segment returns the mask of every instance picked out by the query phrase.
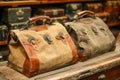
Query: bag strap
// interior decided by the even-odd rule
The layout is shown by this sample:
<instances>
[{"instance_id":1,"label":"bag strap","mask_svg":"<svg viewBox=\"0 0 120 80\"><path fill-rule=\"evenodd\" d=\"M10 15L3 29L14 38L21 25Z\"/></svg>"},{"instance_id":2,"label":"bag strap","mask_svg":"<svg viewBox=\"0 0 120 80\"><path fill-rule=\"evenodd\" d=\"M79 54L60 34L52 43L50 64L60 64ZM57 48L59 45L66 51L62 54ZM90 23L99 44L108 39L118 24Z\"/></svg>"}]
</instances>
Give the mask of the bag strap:
<instances>
[{"instance_id":1,"label":"bag strap","mask_svg":"<svg viewBox=\"0 0 120 80\"><path fill-rule=\"evenodd\" d=\"M72 58L72 63L74 63L78 61L78 53L77 55L78 52L76 47L71 37L67 34L67 37L65 39L68 43L72 51L73 59Z\"/></svg>"}]
</instances>

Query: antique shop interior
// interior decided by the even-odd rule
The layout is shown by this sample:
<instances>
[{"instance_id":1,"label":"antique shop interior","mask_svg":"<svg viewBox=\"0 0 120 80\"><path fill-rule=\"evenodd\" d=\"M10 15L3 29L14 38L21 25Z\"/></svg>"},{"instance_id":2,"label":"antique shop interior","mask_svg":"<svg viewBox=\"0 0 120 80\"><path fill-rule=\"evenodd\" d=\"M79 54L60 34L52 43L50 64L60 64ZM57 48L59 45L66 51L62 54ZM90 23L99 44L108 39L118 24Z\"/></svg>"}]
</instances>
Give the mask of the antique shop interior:
<instances>
[{"instance_id":1,"label":"antique shop interior","mask_svg":"<svg viewBox=\"0 0 120 80\"><path fill-rule=\"evenodd\" d=\"M120 80L120 22L120 0L0 0L0 80Z\"/></svg>"}]
</instances>

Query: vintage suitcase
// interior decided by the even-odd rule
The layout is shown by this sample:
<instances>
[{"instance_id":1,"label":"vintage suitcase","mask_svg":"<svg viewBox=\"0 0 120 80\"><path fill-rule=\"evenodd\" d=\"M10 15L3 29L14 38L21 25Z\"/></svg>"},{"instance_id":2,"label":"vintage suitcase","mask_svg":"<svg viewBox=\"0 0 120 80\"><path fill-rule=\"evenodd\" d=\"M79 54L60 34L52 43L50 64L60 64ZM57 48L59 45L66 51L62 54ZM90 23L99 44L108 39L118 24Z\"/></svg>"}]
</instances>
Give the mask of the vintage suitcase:
<instances>
[{"instance_id":1,"label":"vintage suitcase","mask_svg":"<svg viewBox=\"0 0 120 80\"><path fill-rule=\"evenodd\" d=\"M119 7L119 0L114 0L116 1L112 1L113 5L113 11L119 12L118 11L120 10Z\"/></svg>"},{"instance_id":2,"label":"vintage suitcase","mask_svg":"<svg viewBox=\"0 0 120 80\"><path fill-rule=\"evenodd\" d=\"M36 74L44 72L58 68L75 63L76 62L78 58L77 49L74 43L64 27L64 26L59 23L52 23L48 21L50 21L49 17L45 16L39 16L37 17L32 18L28 21L32 23L32 22L43 19L47 19L45 23L44 21L44 25L40 25L35 27L32 27L27 30L22 30L24 29L18 30L11 30L11 38L9 42L10 55L9 56L9 66L15 69L29 77L33 76Z\"/></svg>"},{"instance_id":3,"label":"vintage suitcase","mask_svg":"<svg viewBox=\"0 0 120 80\"><path fill-rule=\"evenodd\" d=\"M82 11L83 7L82 3L70 3L66 4L66 15L68 16L68 20L72 20L74 15L78 12L81 11Z\"/></svg>"},{"instance_id":4,"label":"vintage suitcase","mask_svg":"<svg viewBox=\"0 0 120 80\"><path fill-rule=\"evenodd\" d=\"M107 1L105 5L105 11L111 13L112 13L113 9L113 5L112 1Z\"/></svg>"},{"instance_id":5,"label":"vintage suitcase","mask_svg":"<svg viewBox=\"0 0 120 80\"><path fill-rule=\"evenodd\" d=\"M8 37L8 29L6 25L1 25L0 28L0 45L7 45Z\"/></svg>"},{"instance_id":6,"label":"vintage suitcase","mask_svg":"<svg viewBox=\"0 0 120 80\"><path fill-rule=\"evenodd\" d=\"M65 26L67 30L71 36L77 47L79 56L81 61L84 61L85 60L99 55L112 50L115 46L115 38L112 33L109 29L108 27L102 20L95 16L94 12L88 11L83 11L74 16L74 20L75 19L73 22L69 22L65 23Z\"/></svg>"},{"instance_id":7,"label":"vintage suitcase","mask_svg":"<svg viewBox=\"0 0 120 80\"><path fill-rule=\"evenodd\" d=\"M103 4L101 3L88 3L86 4L87 6L87 10L88 10L92 11L96 13L103 12L104 11L103 8Z\"/></svg>"},{"instance_id":8,"label":"vintage suitcase","mask_svg":"<svg viewBox=\"0 0 120 80\"><path fill-rule=\"evenodd\" d=\"M52 18L53 17L58 17L65 16L65 14L64 9L60 8L42 8L44 9L40 9L35 13L38 15L44 15L48 16Z\"/></svg>"},{"instance_id":9,"label":"vintage suitcase","mask_svg":"<svg viewBox=\"0 0 120 80\"><path fill-rule=\"evenodd\" d=\"M108 23L109 17L110 17L110 13L106 12L102 12L98 13L95 13L96 16L100 18L106 23Z\"/></svg>"},{"instance_id":10,"label":"vintage suitcase","mask_svg":"<svg viewBox=\"0 0 120 80\"><path fill-rule=\"evenodd\" d=\"M119 13L120 11L118 1L117 0L112 2L113 4L112 8L113 6L113 10L111 14L113 15L114 21L114 22L118 22L119 21L118 17L119 19Z\"/></svg>"},{"instance_id":11,"label":"vintage suitcase","mask_svg":"<svg viewBox=\"0 0 120 80\"><path fill-rule=\"evenodd\" d=\"M28 20L31 16L31 8L29 7L18 7L16 8L8 8L3 11L3 16L2 21L8 24L9 23L15 23L24 22Z\"/></svg>"},{"instance_id":12,"label":"vintage suitcase","mask_svg":"<svg viewBox=\"0 0 120 80\"><path fill-rule=\"evenodd\" d=\"M118 12L119 10L119 1L115 0L117 1L107 1L105 5L105 11L110 12L108 13Z\"/></svg>"}]
</instances>

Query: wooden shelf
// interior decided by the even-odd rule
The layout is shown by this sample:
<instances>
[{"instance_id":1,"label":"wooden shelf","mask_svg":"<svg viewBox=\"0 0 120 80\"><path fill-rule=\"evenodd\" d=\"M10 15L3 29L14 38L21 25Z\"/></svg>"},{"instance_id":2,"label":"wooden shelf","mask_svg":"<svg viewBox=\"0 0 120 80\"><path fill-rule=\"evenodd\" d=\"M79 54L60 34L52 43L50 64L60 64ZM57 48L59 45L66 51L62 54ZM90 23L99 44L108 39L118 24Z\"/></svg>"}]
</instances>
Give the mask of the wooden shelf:
<instances>
[{"instance_id":1,"label":"wooden shelf","mask_svg":"<svg viewBox=\"0 0 120 80\"><path fill-rule=\"evenodd\" d=\"M47 4L60 3L74 2L95 2L94 0L52 0L48 1L48 0L34 1L29 1L25 0L27 1L0 1L0 6L9 6L16 7L22 5L30 5L43 4ZM97 1L97 2L101 2L102 1Z\"/></svg>"},{"instance_id":2,"label":"wooden shelf","mask_svg":"<svg viewBox=\"0 0 120 80\"><path fill-rule=\"evenodd\" d=\"M46 1L48 0L44 0L40 3L45 4L50 4L57 3L61 3L74 2L92 2L92 0L54 0Z\"/></svg>"},{"instance_id":3,"label":"wooden shelf","mask_svg":"<svg viewBox=\"0 0 120 80\"><path fill-rule=\"evenodd\" d=\"M0 6L9 6L16 7L22 5L31 5L40 4L40 1L0 1Z\"/></svg>"}]
</instances>

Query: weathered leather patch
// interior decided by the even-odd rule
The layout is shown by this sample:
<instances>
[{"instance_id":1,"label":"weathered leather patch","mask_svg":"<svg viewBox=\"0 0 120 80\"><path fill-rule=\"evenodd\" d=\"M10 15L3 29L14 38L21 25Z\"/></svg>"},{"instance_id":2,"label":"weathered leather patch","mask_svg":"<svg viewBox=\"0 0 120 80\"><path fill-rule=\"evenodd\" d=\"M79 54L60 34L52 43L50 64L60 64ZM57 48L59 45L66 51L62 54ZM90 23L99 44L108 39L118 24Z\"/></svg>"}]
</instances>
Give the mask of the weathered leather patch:
<instances>
[{"instance_id":1,"label":"weathered leather patch","mask_svg":"<svg viewBox=\"0 0 120 80\"><path fill-rule=\"evenodd\" d=\"M67 34L66 36L68 37L65 38L69 44L70 47L72 51L73 59L73 63L75 63L78 59L77 49L74 43L69 35Z\"/></svg>"},{"instance_id":2,"label":"weathered leather patch","mask_svg":"<svg viewBox=\"0 0 120 80\"><path fill-rule=\"evenodd\" d=\"M23 42L24 46L24 47L26 51L27 56L23 66L23 72L26 76L31 77L34 75L35 75L36 72L39 71L39 67L40 63L38 57L35 52L33 46L33 45L26 41L27 42Z\"/></svg>"},{"instance_id":3,"label":"weathered leather patch","mask_svg":"<svg viewBox=\"0 0 120 80\"><path fill-rule=\"evenodd\" d=\"M48 29L47 26L43 25L41 26L37 26L29 28L36 31L48 30L46 29Z\"/></svg>"}]
</instances>

